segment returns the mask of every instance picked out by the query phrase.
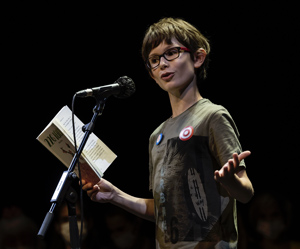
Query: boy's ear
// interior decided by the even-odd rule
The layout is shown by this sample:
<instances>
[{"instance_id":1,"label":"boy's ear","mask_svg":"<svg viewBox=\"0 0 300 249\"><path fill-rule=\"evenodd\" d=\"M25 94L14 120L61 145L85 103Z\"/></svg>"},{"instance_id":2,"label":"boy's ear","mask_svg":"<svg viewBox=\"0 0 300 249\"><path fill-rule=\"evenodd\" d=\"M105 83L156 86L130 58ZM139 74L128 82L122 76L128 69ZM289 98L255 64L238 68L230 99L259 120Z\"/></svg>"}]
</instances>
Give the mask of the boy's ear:
<instances>
[{"instance_id":1,"label":"boy's ear","mask_svg":"<svg viewBox=\"0 0 300 249\"><path fill-rule=\"evenodd\" d=\"M202 48L200 48L195 52L194 57L194 67L196 68L200 68L200 67L204 62L207 54L205 50Z\"/></svg>"}]
</instances>

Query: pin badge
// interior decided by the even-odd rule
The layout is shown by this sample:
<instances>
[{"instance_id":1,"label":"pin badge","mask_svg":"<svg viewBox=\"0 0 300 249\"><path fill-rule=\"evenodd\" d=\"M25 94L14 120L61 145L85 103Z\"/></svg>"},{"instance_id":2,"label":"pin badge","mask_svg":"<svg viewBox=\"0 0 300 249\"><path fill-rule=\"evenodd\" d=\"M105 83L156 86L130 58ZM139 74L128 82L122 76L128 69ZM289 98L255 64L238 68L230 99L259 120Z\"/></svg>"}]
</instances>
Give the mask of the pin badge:
<instances>
[{"instance_id":1,"label":"pin badge","mask_svg":"<svg viewBox=\"0 0 300 249\"><path fill-rule=\"evenodd\" d=\"M179 137L182 141L186 141L188 140L193 136L194 130L192 126L188 126L183 129L181 131L179 135Z\"/></svg>"},{"instance_id":2,"label":"pin badge","mask_svg":"<svg viewBox=\"0 0 300 249\"><path fill-rule=\"evenodd\" d=\"M161 142L163 138L163 134L161 133L160 133L156 141L156 145L159 145Z\"/></svg>"}]
</instances>

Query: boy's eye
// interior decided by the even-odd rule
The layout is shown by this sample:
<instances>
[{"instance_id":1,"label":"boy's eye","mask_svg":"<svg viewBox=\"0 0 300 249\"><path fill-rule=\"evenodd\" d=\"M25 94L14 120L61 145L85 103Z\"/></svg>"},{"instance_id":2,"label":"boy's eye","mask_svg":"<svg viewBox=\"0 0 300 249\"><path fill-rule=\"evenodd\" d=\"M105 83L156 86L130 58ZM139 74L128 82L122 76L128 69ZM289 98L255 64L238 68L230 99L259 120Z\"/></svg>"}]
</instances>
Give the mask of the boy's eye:
<instances>
[{"instance_id":1,"label":"boy's eye","mask_svg":"<svg viewBox=\"0 0 300 249\"><path fill-rule=\"evenodd\" d=\"M167 50L165 53L166 56L172 56L178 53L178 50L174 48L173 49Z\"/></svg>"},{"instance_id":2,"label":"boy's eye","mask_svg":"<svg viewBox=\"0 0 300 249\"><path fill-rule=\"evenodd\" d=\"M149 59L150 64L157 64L159 60L159 57L153 57Z\"/></svg>"}]
</instances>

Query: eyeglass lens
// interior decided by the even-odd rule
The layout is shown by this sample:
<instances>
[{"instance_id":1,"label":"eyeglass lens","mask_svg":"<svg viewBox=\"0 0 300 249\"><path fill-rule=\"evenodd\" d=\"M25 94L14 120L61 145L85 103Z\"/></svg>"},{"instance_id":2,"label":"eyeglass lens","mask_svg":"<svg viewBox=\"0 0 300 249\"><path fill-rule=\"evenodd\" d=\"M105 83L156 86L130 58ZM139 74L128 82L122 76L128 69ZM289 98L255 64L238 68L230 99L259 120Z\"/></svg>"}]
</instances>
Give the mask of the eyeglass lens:
<instances>
[{"instance_id":1,"label":"eyeglass lens","mask_svg":"<svg viewBox=\"0 0 300 249\"><path fill-rule=\"evenodd\" d=\"M152 69L156 67L160 64L160 60L162 56L163 57L167 60L170 61L175 59L179 57L180 48L179 47L175 47L175 48L168 49L168 50L163 53L163 54L159 56L160 55L155 55L149 58L148 61L148 67L152 68Z\"/></svg>"}]
</instances>

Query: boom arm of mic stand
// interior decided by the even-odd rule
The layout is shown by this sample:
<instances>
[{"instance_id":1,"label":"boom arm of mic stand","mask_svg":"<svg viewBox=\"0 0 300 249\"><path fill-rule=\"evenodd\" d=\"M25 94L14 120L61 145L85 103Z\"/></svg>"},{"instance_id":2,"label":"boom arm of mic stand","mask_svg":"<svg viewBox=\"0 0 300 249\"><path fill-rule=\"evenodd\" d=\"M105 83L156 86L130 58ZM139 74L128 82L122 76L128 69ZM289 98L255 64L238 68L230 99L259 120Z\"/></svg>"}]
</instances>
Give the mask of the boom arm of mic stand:
<instances>
[{"instance_id":1,"label":"boom arm of mic stand","mask_svg":"<svg viewBox=\"0 0 300 249\"><path fill-rule=\"evenodd\" d=\"M46 215L43 222L37 235L43 239L54 217L54 211L56 206L59 206L66 197L66 195L71 187L71 183L76 179L76 174L73 172L82 152L85 145L88 139L94 128L97 117L102 114L105 104L106 98L102 99L97 99L97 104L93 110L94 112L91 122L86 127L84 130L85 133L77 152L74 156L72 161L67 171L64 171L58 184L50 201L52 203L51 207L49 211Z\"/></svg>"}]
</instances>

